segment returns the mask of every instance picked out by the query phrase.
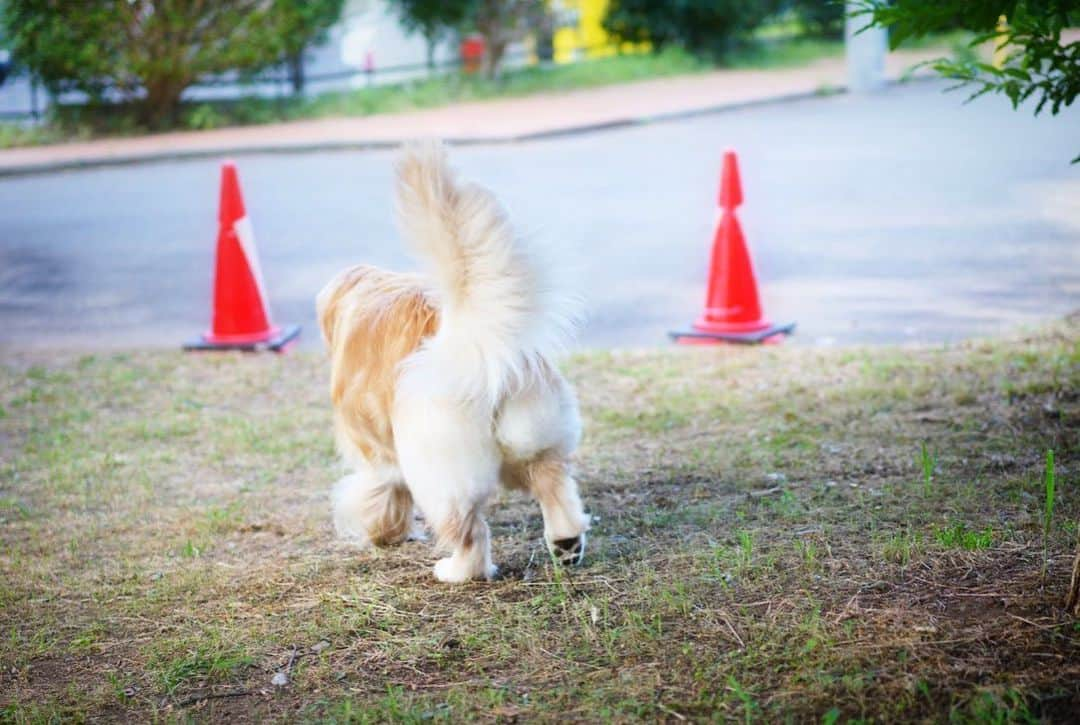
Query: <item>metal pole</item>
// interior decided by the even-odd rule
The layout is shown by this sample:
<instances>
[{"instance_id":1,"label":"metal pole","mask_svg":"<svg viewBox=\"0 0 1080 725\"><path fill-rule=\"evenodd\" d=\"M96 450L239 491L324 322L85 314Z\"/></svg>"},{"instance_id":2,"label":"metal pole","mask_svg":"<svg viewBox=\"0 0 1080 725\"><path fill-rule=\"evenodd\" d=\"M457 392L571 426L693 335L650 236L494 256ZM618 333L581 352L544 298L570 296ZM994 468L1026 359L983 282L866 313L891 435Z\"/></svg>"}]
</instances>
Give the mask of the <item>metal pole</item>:
<instances>
[{"instance_id":1,"label":"metal pole","mask_svg":"<svg viewBox=\"0 0 1080 725\"><path fill-rule=\"evenodd\" d=\"M845 50L847 70L848 87L851 92L862 93L880 90L885 84L885 57L887 50L887 30L880 27L866 28L869 22L869 15L861 15L852 17L850 13L858 9L860 3L848 1L845 9L849 13L845 20Z\"/></svg>"}]
</instances>

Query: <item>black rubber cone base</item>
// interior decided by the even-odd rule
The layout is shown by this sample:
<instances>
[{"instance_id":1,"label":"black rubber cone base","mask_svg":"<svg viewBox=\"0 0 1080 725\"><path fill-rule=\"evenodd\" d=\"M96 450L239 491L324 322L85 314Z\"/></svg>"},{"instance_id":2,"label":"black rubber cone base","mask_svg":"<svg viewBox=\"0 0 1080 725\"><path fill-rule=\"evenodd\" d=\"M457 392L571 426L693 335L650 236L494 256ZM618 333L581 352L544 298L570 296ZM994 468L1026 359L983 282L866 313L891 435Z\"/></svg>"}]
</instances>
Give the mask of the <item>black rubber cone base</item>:
<instances>
[{"instance_id":1,"label":"black rubber cone base","mask_svg":"<svg viewBox=\"0 0 1080 725\"><path fill-rule=\"evenodd\" d=\"M236 350L252 352L263 351L281 352L300 335L300 326L296 325L283 326L277 335L267 340L255 342L231 343L210 342L203 338L185 343L183 349L189 351L223 351Z\"/></svg>"},{"instance_id":2,"label":"black rubber cone base","mask_svg":"<svg viewBox=\"0 0 1080 725\"><path fill-rule=\"evenodd\" d=\"M672 340L677 341L681 339L687 339L714 340L738 344L760 344L770 338L780 335L788 335L792 333L797 323L788 323L781 325L773 325L760 331L745 333L716 333L697 331L680 332L676 331L668 333Z\"/></svg>"}]
</instances>

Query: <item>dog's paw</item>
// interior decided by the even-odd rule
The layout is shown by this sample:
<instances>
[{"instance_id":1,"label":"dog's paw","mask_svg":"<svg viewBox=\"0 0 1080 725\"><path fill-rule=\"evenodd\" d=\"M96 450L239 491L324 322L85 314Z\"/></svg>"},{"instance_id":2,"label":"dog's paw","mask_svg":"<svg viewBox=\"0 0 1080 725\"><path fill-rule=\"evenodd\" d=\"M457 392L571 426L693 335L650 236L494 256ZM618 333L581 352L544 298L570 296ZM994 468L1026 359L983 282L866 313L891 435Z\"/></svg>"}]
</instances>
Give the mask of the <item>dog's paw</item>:
<instances>
[{"instance_id":1,"label":"dog's paw","mask_svg":"<svg viewBox=\"0 0 1080 725\"><path fill-rule=\"evenodd\" d=\"M497 566L488 564L483 572L477 572L468 563L452 557L447 557L437 561L434 567L434 576L440 581L446 583L463 583L475 579L493 579L497 573Z\"/></svg>"},{"instance_id":2,"label":"dog's paw","mask_svg":"<svg viewBox=\"0 0 1080 725\"><path fill-rule=\"evenodd\" d=\"M552 554L558 563L565 565L575 565L580 564L583 559L586 541L586 536L584 532L575 537L553 540L549 545Z\"/></svg>"}]
</instances>

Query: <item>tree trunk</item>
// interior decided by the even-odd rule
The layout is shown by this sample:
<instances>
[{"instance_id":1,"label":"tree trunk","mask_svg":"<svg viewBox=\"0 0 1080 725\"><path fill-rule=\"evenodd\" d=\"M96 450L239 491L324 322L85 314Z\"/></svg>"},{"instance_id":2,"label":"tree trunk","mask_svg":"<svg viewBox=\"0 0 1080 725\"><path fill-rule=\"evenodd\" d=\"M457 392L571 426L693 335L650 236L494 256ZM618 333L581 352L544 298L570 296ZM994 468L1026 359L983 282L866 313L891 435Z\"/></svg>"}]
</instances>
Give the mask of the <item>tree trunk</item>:
<instances>
[{"instance_id":1,"label":"tree trunk","mask_svg":"<svg viewBox=\"0 0 1080 725\"><path fill-rule=\"evenodd\" d=\"M176 124L181 97L190 82L176 78L148 78L143 81L146 95L142 105L141 120L150 128L155 130L165 128Z\"/></svg>"},{"instance_id":2,"label":"tree trunk","mask_svg":"<svg viewBox=\"0 0 1080 725\"><path fill-rule=\"evenodd\" d=\"M488 79L493 81L497 79L499 74L501 62L506 50L508 44L503 40L490 39L487 44L485 55L486 73Z\"/></svg>"},{"instance_id":3,"label":"tree trunk","mask_svg":"<svg viewBox=\"0 0 1080 725\"><path fill-rule=\"evenodd\" d=\"M425 35L426 47L426 63L429 76L434 73L435 67L435 61L434 59L437 41L438 40L437 35Z\"/></svg>"},{"instance_id":4,"label":"tree trunk","mask_svg":"<svg viewBox=\"0 0 1080 725\"><path fill-rule=\"evenodd\" d=\"M481 2L476 21L477 30L485 38L485 68L487 77L492 80L498 77L502 60L506 50L511 43L520 38L523 31L523 24L527 15L536 4L536 0L485 0Z\"/></svg>"},{"instance_id":5,"label":"tree trunk","mask_svg":"<svg viewBox=\"0 0 1080 725\"><path fill-rule=\"evenodd\" d=\"M303 94L305 86L305 67L303 50L297 53L290 54L287 60L288 73L294 96Z\"/></svg>"}]
</instances>

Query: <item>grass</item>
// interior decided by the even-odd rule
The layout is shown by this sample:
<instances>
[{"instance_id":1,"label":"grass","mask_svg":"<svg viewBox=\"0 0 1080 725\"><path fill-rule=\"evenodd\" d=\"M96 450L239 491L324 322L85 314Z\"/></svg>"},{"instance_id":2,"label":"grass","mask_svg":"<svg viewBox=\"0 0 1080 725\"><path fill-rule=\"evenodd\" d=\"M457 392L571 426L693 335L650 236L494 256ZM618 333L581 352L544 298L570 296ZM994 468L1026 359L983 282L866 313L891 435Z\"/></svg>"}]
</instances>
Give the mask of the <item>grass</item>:
<instances>
[{"instance_id":1,"label":"grass","mask_svg":"<svg viewBox=\"0 0 1080 725\"><path fill-rule=\"evenodd\" d=\"M183 111L182 125L195 129L203 129L315 118L361 116L428 109L456 103L522 96L703 72L712 66L684 52L675 49L658 54L627 55L591 60L548 68L532 67L508 71L496 82L479 75L469 75L453 72L401 83L347 91L331 91L305 98L278 99L249 97L238 101L191 104Z\"/></svg>"},{"instance_id":2,"label":"grass","mask_svg":"<svg viewBox=\"0 0 1080 725\"><path fill-rule=\"evenodd\" d=\"M0 149L51 144L80 139L80 137L89 135L89 129L67 129L61 124L54 123L38 125L22 123L0 121Z\"/></svg>"},{"instance_id":3,"label":"grass","mask_svg":"<svg viewBox=\"0 0 1080 725\"><path fill-rule=\"evenodd\" d=\"M425 542L359 553L334 540L329 521L328 487L338 477L321 356L184 355L170 352L93 354L6 351L0 367L0 649L0 722L200 720L332 722L511 720L957 721L1067 721L1080 705L1080 626L1061 609L1076 535L1080 504L1074 493L1080 446L1080 321L1073 319L1023 336L940 347L815 350L794 348L591 352L574 356L565 367L581 396L587 431L577 474L595 522L585 566L559 570L545 555L537 506L507 493L490 514L500 581L455 587L436 585L429 572L436 555ZM931 495L924 495L919 447L933 440L935 465ZM1048 516L1047 479L1053 469L1055 517Z\"/></svg>"},{"instance_id":4,"label":"grass","mask_svg":"<svg viewBox=\"0 0 1080 725\"><path fill-rule=\"evenodd\" d=\"M971 530L962 522L954 522L946 526L936 529L934 533L935 539L943 546L949 548L958 548L973 551L990 547L994 538L992 529L987 527L980 531Z\"/></svg>"}]
</instances>

